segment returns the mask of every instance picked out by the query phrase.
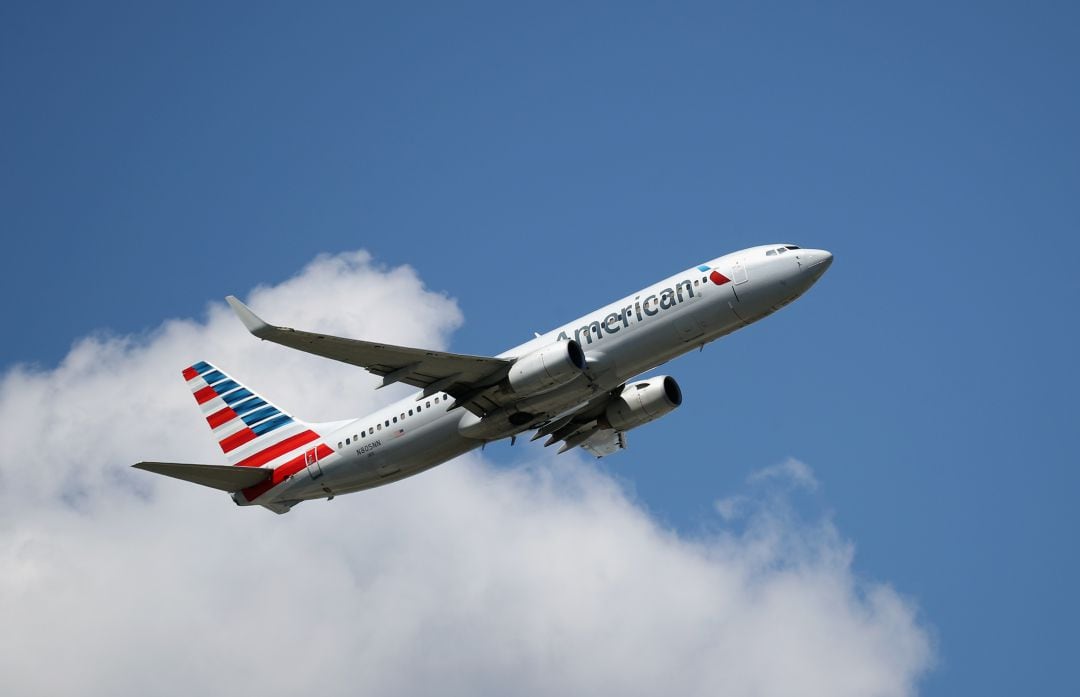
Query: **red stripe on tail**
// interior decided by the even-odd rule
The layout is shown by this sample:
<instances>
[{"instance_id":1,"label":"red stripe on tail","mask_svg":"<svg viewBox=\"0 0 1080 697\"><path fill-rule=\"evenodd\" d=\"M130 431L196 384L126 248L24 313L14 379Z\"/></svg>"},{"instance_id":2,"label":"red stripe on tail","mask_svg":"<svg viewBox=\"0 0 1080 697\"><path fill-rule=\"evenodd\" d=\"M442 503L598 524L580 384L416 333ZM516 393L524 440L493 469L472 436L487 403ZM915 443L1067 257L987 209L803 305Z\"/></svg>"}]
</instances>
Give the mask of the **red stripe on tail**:
<instances>
[{"instance_id":1,"label":"red stripe on tail","mask_svg":"<svg viewBox=\"0 0 1080 697\"><path fill-rule=\"evenodd\" d=\"M196 371L194 367L189 367L183 370L183 377L188 381L198 376L198 372Z\"/></svg>"},{"instance_id":2,"label":"red stripe on tail","mask_svg":"<svg viewBox=\"0 0 1080 697\"><path fill-rule=\"evenodd\" d=\"M274 459L318 438L318 436L314 431L308 430L292 436L280 442L254 454L237 463L236 466L251 467L258 467Z\"/></svg>"},{"instance_id":3,"label":"red stripe on tail","mask_svg":"<svg viewBox=\"0 0 1080 697\"><path fill-rule=\"evenodd\" d=\"M221 425L230 421L238 415L229 407L225 407L219 411L214 413L207 417L207 421L211 429L214 429Z\"/></svg>"},{"instance_id":4,"label":"red stripe on tail","mask_svg":"<svg viewBox=\"0 0 1080 697\"><path fill-rule=\"evenodd\" d=\"M303 470L306 466L305 454L301 455L286 462L275 469L270 479L247 489L242 490L246 500L251 502L291 476ZM319 444L316 449L316 458L320 461L332 454L333 450L324 444Z\"/></svg>"},{"instance_id":5,"label":"red stripe on tail","mask_svg":"<svg viewBox=\"0 0 1080 697\"><path fill-rule=\"evenodd\" d=\"M216 397L217 394L212 387L208 386L195 392L194 395L197 402L200 405Z\"/></svg>"},{"instance_id":6,"label":"red stripe on tail","mask_svg":"<svg viewBox=\"0 0 1080 697\"><path fill-rule=\"evenodd\" d=\"M226 454L257 437L257 434L249 428L246 427L241 430L227 437L219 443L224 453Z\"/></svg>"}]
</instances>

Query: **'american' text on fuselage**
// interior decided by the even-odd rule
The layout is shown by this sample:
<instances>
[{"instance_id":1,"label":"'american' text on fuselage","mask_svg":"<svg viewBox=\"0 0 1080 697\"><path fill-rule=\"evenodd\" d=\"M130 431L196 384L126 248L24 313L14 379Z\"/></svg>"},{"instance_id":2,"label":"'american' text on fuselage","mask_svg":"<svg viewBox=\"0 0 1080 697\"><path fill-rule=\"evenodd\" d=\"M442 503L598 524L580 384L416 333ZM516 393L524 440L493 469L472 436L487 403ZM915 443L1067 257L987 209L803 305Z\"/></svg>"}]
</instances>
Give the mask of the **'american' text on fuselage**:
<instances>
[{"instance_id":1,"label":"'american' text on fuselage","mask_svg":"<svg viewBox=\"0 0 1080 697\"><path fill-rule=\"evenodd\" d=\"M686 279L677 283L674 288L664 288L658 294L648 295L642 301L636 296L634 304L623 307L619 313L610 313L601 320L592 321L575 330L573 338L579 343L593 344L594 339L599 340L607 334L614 334L624 328L629 328L632 317L638 322L644 321L648 317L655 316L661 311L670 309L695 296L693 281ZM567 331L563 329L558 336L558 340L570 340Z\"/></svg>"}]
</instances>

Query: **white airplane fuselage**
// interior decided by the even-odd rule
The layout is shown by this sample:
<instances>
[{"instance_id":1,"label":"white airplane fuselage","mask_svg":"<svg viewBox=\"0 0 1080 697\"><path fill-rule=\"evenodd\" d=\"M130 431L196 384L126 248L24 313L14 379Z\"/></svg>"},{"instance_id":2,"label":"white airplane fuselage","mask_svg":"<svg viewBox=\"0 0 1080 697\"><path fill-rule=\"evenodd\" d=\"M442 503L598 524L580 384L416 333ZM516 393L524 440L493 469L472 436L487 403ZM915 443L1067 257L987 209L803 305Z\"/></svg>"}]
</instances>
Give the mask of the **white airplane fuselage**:
<instances>
[{"instance_id":1,"label":"white airplane fuselage","mask_svg":"<svg viewBox=\"0 0 1080 697\"><path fill-rule=\"evenodd\" d=\"M517 358L562 339L575 339L585 353L588 368L580 378L517 405L524 411L553 418L681 355L757 321L803 295L831 265L832 255L825 251L775 244L738 251L692 267L502 353L497 358ZM425 396L417 392L360 419L312 426L333 452L309 463L307 467L267 492L264 498L249 501L241 493L233 494L237 504L291 502L332 496L380 486L421 472L489 442L536 428L535 420L511 426L506 420L490 419L492 425L464 408L451 409L454 399L441 392Z\"/></svg>"}]
</instances>

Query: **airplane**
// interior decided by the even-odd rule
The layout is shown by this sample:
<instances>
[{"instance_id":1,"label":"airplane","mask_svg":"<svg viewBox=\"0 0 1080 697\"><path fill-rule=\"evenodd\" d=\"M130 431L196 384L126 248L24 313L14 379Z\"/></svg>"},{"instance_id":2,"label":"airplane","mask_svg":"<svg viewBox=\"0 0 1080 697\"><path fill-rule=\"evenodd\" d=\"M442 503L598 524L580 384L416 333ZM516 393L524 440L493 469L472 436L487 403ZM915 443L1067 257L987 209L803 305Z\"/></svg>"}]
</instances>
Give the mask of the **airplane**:
<instances>
[{"instance_id":1,"label":"airplane","mask_svg":"<svg viewBox=\"0 0 1080 697\"><path fill-rule=\"evenodd\" d=\"M229 492L237 505L259 505L281 515L301 502L374 488L420 473L485 444L533 431L532 440L546 437L545 446L561 443L560 453L578 447L600 458L627 447L626 433L667 414L682 404L682 390L672 376L632 379L675 358L766 317L803 295L830 267L833 257L828 251L774 243L745 249L696 265L493 357L455 354L338 337L268 324L232 295L225 298L248 331L260 339L360 367L382 378L379 388L402 382L420 390L361 418L328 423L307 423L281 409L208 362L199 361L181 371L228 463L221 465L145 461L133 467Z\"/></svg>"}]
</instances>

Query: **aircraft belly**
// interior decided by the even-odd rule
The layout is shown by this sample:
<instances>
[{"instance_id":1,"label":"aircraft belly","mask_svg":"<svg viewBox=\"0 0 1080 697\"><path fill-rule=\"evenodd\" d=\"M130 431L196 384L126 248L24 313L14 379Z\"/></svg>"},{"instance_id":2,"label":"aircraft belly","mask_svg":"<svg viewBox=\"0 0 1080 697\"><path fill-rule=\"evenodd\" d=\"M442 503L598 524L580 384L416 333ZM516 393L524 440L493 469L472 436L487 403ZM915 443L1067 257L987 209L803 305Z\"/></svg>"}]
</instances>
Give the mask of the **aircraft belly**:
<instances>
[{"instance_id":1,"label":"aircraft belly","mask_svg":"<svg viewBox=\"0 0 1080 697\"><path fill-rule=\"evenodd\" d=\"M700 343L699 340L707 333L712 308L710 304L705 302L695 302L677 309L671 320L676 330L675 335L678 340L685 343Z\"/></svg>"},{"instance_id":2,"label":"aircraft belly","mask_svg":"<svg viewBox=\"0 0 1080 697\"><path fill-rule=\"evenodd\" d=\"M416 474L453 458L478 446L479 442L459 436L455 419L440 418L436 421L405 432L399 437L389 436L382 439L383 445L373 449L360 459L344 464L345 469L333 482L331 487L337 494L377 487Z\"/></svg>"},{"instance_id":3,"label":"aircraft belly","mask_svg":"<svg viewBox=\"0 0 1080 697\"><path fill-rule=\"evenodd\" d=\"M658 364L663 361L653 360L662 356L678 355L689 349L684 342L679 339L679 333L676 327L676 318L664 318L663 320L642 326L639 332L613 347L616 361L619 366L619 372L626 376L636 374L635 368L645 363Z\"/></svg>"}]
</instances>

